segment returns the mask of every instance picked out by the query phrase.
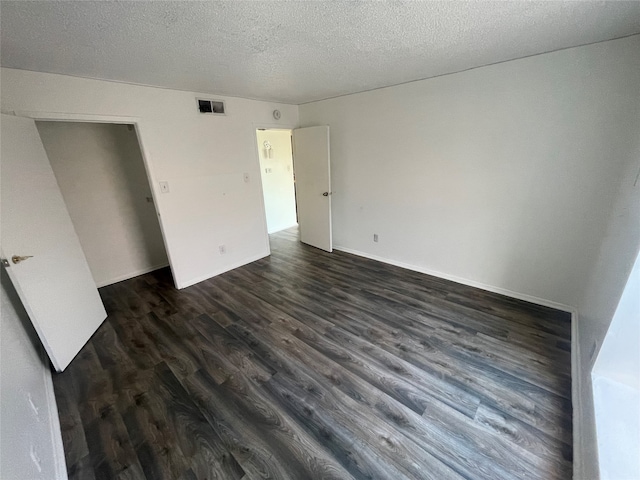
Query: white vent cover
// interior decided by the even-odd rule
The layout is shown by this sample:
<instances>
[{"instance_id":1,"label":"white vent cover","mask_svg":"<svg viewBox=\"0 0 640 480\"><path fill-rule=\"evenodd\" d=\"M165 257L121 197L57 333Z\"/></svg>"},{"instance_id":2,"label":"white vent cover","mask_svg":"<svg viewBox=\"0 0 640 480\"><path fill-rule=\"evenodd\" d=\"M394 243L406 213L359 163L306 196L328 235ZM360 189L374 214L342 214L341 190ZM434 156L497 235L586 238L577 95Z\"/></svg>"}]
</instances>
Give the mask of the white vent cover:
<instances>
[{"instance_id":1,"label":"white vent cover","mask_svg":"<svg viewBox=\"0 0 640 480\"><path fill-rule=\"evenodd\" d=\"M203 99L197 98L197 104L199 113L218 115L225 115L225 105L223 101L207 99Z\"/></svg>"}]
</instances>

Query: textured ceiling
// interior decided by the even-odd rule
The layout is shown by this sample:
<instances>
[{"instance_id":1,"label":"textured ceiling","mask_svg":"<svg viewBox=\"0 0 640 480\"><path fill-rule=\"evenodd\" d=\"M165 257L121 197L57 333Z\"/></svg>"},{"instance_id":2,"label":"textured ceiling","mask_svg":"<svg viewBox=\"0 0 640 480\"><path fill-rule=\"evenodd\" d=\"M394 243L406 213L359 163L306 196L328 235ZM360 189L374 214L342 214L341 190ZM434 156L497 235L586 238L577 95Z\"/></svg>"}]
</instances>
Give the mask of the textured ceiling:
<instances>
[{"instance_id":1,"label":"textured ceiling","mask_svg":"<svg viewBox=\"0 0 640 480\"><path fill-rule=\"evenodd\" d=\"M127 2L51 1L39 2L1 2L1 64L7 67L65 74L298 104L320 99L382 87L573 46L611 39L640 32L640 2L546 2L414 2L410 1L368 2L342 1L303 2L237 1L223 2Z\"/></svg>"}]
</instances>

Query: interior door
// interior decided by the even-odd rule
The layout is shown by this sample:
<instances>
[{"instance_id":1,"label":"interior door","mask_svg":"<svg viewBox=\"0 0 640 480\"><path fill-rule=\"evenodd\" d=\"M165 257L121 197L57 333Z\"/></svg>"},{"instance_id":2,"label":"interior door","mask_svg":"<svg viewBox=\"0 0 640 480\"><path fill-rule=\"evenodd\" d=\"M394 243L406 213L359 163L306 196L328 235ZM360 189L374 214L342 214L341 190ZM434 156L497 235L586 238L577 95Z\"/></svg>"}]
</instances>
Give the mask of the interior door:
<instances>
[{"instance_id":1,"label":"interior door","mask_svg":"<svg viewBox=\"0 0 640 480\"><path fill-rule=\"evenodd\" d=\"M0 126L2 142L0 172L1 192L1 241L3 264L56 370L63 371L107 316L99 295L35 124L31 119L2 115Z\"/></svg>"},{"instance_id":2,"label":"interior door","mask_svg":"<svg viewBox=\"0 0 640 480\"><path fill-rule=\"evenodd\" d=\"M329 252L332 252L331 197L329 126L317 126L293 130L293 149L296 192L300 238L302 242Z\"/></svg>"}]
</instances>

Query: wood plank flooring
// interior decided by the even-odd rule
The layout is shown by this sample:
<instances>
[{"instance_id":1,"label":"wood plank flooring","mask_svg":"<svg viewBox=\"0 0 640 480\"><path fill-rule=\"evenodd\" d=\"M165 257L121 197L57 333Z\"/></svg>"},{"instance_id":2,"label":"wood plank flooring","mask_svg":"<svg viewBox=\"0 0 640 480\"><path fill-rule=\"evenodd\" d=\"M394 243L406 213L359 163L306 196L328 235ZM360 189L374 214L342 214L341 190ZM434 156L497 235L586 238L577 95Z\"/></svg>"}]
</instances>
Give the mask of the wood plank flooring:
<instances>
[{"instance_id":1,"label":"wood plank flooring","mask_svg":"<svg viewBox=\"0 0 640 480\"><path fill-rule=\"evenodd\" d=\"M248 479L571 479L572 469L570 349L570 315L336 251L332 255L299 243L295 229L271 235L272 256L180 291L173 288L169 270L165 269L100 289L109 317L64 373L53 376L70 479Z\"/></svg>"}]
</instances>

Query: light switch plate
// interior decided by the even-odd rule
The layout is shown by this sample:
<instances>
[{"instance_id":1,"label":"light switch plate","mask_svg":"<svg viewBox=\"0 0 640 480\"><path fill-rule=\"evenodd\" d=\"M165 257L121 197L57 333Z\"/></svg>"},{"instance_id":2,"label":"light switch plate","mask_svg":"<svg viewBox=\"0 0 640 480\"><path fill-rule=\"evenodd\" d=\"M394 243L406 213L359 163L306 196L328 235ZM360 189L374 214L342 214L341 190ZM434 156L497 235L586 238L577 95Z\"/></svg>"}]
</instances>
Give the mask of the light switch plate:
<instances>
[{"instance_id":1,"label":"light switch plate","mask_svg":"<svg viewBox=\"0 0 640 480\"><path fill-rule=\"evenodd\" d=\"M164 193L169 193L169 185L167 181L162 181L160 182L159 183L161 192Z\"/></svg>"}]
</instances>

